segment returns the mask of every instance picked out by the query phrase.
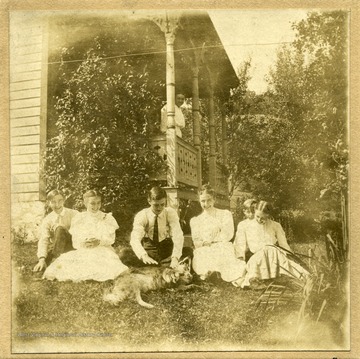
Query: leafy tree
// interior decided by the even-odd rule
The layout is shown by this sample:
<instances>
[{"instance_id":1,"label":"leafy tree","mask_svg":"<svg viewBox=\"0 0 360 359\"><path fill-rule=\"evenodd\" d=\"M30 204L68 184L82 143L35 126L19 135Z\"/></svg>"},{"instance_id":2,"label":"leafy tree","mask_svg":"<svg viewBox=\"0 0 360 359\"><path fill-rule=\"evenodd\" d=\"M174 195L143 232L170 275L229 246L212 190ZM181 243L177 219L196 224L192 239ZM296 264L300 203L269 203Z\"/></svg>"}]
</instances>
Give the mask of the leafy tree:
<instances>
[{"instance_id":1,"label":"leafy tree","mask_svg":"<svg viewBox=\"0 0 360 359\"><path fill-rule=\"evenodd\" d=\"M340 212L341 198L346 198L348 161L347 138L347 13L342 11L333 12L309 13L306 19L293 26L296 33L296 39L291 45L280 48L275 66L268 75L269 89L265 94L259 95L252 94L242 88L234 91L232 99L232 114L229 118L232 131L230 159L233 184L243 190L252 192L273 200L282 209L300 209L314 214L325 209Z\"/></svg>"},{"instance_id":2,"label":"leafy tree","mask_svg":"<svg viewBox=\"0 0 360 359\"><path fill-rule=\"evenodd\" d=\"M308 194L305 200L310 202L321 198L326 199L323 204L329 209L339 210L340 196L346 196L347 188L348 151L347 146L347 31L347 13L343 11L332 11L334 12L310 13L306 19L293 26L297 33L296 39L291 46L280 51L275 68L270 75L270 87L275 97L276 109L281 116L289 119L295 124L298 135L301 157L308 166L309 181L316 185L311 187L315 195Z\"/></svg>"},{"instance_id":3,"label":"leafy tree","mask_svg":"<svg viewBox=\"0 0 360 359\"><path fill-rule=\"evenodd\" d=\"M117 14L96 15L84 14L77 16L76 20L70 16L57 16L50 21L49 42L49 66L48 70L50 86L48 88L48 114L47 129L48 139L58 134L55 124L58 115L56 108L58 98L62 97L67 86L66 82L78 68L80 63L87 58L89 49L93 49L96 54L104 59L108 73L119 74L121 70L118 65L118 59L123 58L134 69L135 77L137 72L141 73L146 72L150 82L154 82L151 91L155 97L165 97L165 83L158 84L165 67L165 54L159 53L159 49L166 50L163 35L157 25L151 21L139 18L136 22L123 13L121 15ZM159 125L154 122L160 120L160 105L158 115L150 125ZM158 102L153 104L158 107ZM138 35L141 28L141 36Z\"/></svg>"},{"instance_id":4,"label":"leafy tree","mask_svg":"<svg viewBox=\"0 0 360 359\"><path fill-rule=\"evenodd\" d=\"M233 184L244 191L253 193L255 195L272 201L276 206L280 206L284 208L292 208L295 198L298 194L297 189L302 187L302 177L300 171L302 167L297 151L296 134L294 126L290 121L266 115L240 115L237 119L239 124L237 129L233 134L231 142L229 157L229 161L232 172Z\"/></svg>"}]
</instances>

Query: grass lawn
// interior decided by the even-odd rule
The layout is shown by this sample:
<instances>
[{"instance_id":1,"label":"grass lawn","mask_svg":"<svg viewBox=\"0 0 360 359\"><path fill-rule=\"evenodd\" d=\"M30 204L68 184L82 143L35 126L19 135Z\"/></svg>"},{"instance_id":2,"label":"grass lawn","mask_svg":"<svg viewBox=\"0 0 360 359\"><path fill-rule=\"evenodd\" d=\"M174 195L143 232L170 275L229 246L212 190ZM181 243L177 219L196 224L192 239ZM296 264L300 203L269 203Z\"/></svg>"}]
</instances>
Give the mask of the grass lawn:
<instances>
[{"instance_id":1,"label":"grass lawn","mask_svg":"<svg viewBox=\"0 0 360 359\"><path fill-rule=\"evenodd\" d=\"M300 307L290 304L280 305L271 310L257 308L255 303L262 291L256 290L243 290L215 278L200 284L200 288L183 291L171 289L148 293L143 295L144 300L154 305L155 309L147 309L127 300L116 307L102 301L103 290L112 282L101 283L90 281L80 283L48 281L40 280L41 274L31 272L36 262L36 243L27 243L13 242L13 281L12 342L13 352L100 352L183 351L231 351L278 349L334 349L339 348L330 327L323 323L307 323L305 328L297 333L297 312Z\"/></svg>"}]
</instances>

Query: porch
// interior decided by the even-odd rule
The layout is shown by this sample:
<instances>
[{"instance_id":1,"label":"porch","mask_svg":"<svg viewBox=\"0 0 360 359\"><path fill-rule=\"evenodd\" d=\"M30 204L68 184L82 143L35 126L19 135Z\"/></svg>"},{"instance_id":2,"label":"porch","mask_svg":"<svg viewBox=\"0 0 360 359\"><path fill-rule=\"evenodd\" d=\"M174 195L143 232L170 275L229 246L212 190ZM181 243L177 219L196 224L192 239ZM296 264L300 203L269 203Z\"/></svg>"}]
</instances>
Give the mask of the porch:
<instances>
[{"instance_id":1,"label":"porch","mask_svg":"<svg viewBox=\"0 0 360 359\"><path fill-rule=\"evenodd\" d=\"M169 205L181 211L185 203L192 201L198 201L198 190L204 182L209 182L216 192L216 198L217 206L228 209L230 205L226 170L227 160L227 135L226 112L225 104L230 94L230 89L236 87L238 83L238 79L209 15L205 12L185 12L178 13L165 12L164 16L150 16L151 20L159 27L165 36L166 48L166 59L165 63L166 79L167 128L165 134L153 136L150 141L152 147L163 159L166 163L167 167L166 173L162 173L158 178L167 190ZM186 139L180 137L176 134L175 107L175 96L178 92L184 94L187 99L191 99L191 115L188 125L192 126L191 136ZM206 101L206 131L203 127L203 114ZM204 141L207 145L206 156L204 156ZM203 166L207 167L207 175L205 179Z\"/></svg>"},{"instance_id":2,"label":"porch","mask_svg":"<svg viewBox=\"0 0 360 359\"><path fill-rule=\"evenodd\" d=\"M217 206L229 207L226 173L222 170L226 167L226 128L225 117L215 113L215 101L225 102L232 88L237 85L238 79L209 16L205 11L157 11L152 13L148 11L137 14L97 13L93 16L77 14L73 17L60 13L51 15L43 13L32 16L21 14L12 18L12 42L10 68L10 103L12 199L12 207L14 223L28 212L38 213L42 218L46 189L43 164L47 141L56 134L53 121L56 96L61 89L55 86L58 82L58 73L53 69L60 68L59 54L54 50L71 45L77 48L85 45L89 38L98 35L99 27L91 25L92 18L101 19L101 25L113 29L129 28L132 37L128 39L124 35L108 53L109 58L133 54L136 59L141 58L154 84L163 83L166 87L161 87L162 97L167 104L168 127L165 134L152 136L147 138L154 150L162 155L168 170L157 178L167 190L170 205L180 210L186 207L188 201L197 201L197 191L203 182L209 182L217 193ZM175 92L182 92L192 103L191 110L192 138L186 139L176 136L174 122ZM201 103L205 98L208 106L206 135L202 129L202 116ZM145 53L143 43L137 40L145 35L149 45L149 51ZM209 146L206 161L202 149L204 137ZM202 165L204 161L209 166L206 179ZM68 64L75 64L82 56L74 57ZM220 125L222 129L221 136L215 128ZM221 137L221 144L217 143L217 136Z\"/></svg>"}]
</instances>

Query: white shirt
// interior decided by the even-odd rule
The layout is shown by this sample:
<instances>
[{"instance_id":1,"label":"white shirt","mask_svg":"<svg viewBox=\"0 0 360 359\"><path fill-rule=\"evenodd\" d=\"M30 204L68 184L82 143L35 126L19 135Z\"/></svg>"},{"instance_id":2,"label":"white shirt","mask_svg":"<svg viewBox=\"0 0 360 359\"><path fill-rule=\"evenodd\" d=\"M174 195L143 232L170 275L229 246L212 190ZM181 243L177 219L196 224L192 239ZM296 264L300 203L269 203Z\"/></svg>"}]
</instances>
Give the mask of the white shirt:
<instances>
[{"instance_id":1,"label":"white shirt","mask_svg":"<svg viewBox=\"0 0 360 359\"><path fill-rule=\"evenodd\" d=\"M174 117L175 125L176 135L180 137L182 137L181 128L185 128L185 119L183 114L181 108L176 105L175 106L175 119ZM160 131L164 133L166 132L167 128L167 105L165 105L161 110L161 118Z\"/></svg>"},{"instance_id":2,"label":"white shirt","mask_svg":"<svg viewBox=\"0 0 360 359\"><path fill-rule=\"evenodd\" d=\"M78 212L78 211L64 207L60 214L58 214L54 211L48 214L43 220L40 226L39 240L38 245L38 249L37 254L38 258L47 256L49 249L49 245L52 244L52 240L54 235L55 230L58 226L62 226L68 230L70 229L71 222L73 218Z\"/></svg>"},{"instance_id":3,"label":"white shirt","mask_svg":"<svg viewBox=\"0 0 360 359\"><path fill-rule=\"evenodd\" d=\"M158 238L160 242L167 238L171 238L174 244L172 256L179 258L181 257L183 248L184 238L177 213L173 208L167 207L158 215ZM131 235L130 244L135 254L139 258L146 254L146 252L141 243L142 239L145 237L153 238L155 215L151 208L146 208L137 213L134 219L133 228Z\"/></svg>"}]
</instances>

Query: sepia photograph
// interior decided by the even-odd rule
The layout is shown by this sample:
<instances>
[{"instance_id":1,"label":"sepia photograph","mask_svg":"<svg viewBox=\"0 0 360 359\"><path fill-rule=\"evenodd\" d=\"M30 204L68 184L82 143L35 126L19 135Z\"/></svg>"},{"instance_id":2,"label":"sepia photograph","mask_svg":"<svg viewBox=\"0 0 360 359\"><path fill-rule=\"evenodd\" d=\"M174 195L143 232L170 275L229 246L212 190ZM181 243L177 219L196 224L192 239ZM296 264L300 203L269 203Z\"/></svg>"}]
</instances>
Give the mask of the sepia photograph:
<instances>
[{"instance_id":1,"label":"sepia photograph","mask_svg":"<svg viewBox=\"0 0 360 359\"><path fill-rule=\"evenodd\" d=\"M339 359L351 350L351 239L350 186L350 93L351 8L340 4L332 7L265 8L174 8L170 7L109 9L13 9L8 11L10 211L10 351L11 355L34 354L189 354L195 355L234 353L274 352L283 355L295 352L327 352L336 352Z\"/></svg>"}]
</instances>

